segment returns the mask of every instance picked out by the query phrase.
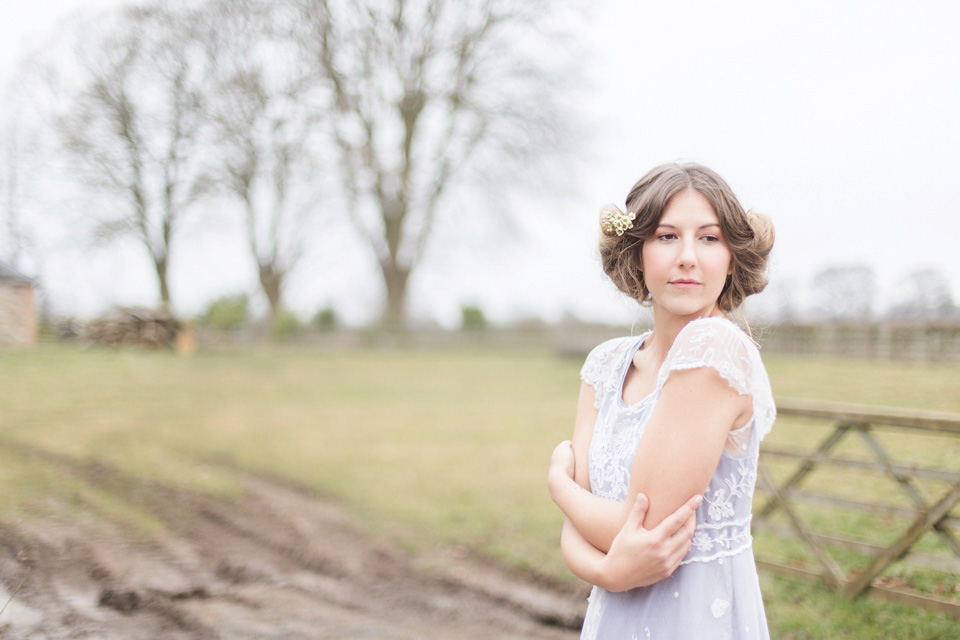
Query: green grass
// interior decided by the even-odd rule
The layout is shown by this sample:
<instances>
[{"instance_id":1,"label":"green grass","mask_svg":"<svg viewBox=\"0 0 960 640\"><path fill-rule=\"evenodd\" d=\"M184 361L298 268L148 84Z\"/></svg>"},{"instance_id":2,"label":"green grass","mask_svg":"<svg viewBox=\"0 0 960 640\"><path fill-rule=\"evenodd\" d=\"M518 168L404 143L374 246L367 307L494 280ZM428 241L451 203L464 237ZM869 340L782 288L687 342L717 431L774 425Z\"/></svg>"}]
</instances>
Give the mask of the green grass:
<instances>
[{"instance_id":1,"label":"green grass","mask_svg":"<svg viewBox=\"0 0 960 640\"><path fill-rule=\"evenodd\" d=\"M240 490L235 474L217 460L292 478L344 504L375 534L388 535L416 553L427 553L437 543L464 544L505 563L558 577L568 576L558 551L559 515L545 491L546 462L555 443L571 435L580 363L534 349L328 350L294 348L217 350L183 358L160 352L92 350L46 345L34 351L0 353L0 432L5 438L81 460L98 458L134 476L228 497ZM776 395L960 412L960 366L907 364L809 357L767 356L766 360ZM763 578L772 635L778 638L955 638L955 619L868 599L849 603L823 590L767 574ZM9 490L0 494L0 512L6 520L40 517L102 518L151 532L160 526L147 511L42 464L6 450L0 441L0 479ZM868 476L817 472L806 487L852 496L864 493L897 504L908 504L892 482ZM960 443L883 433L884 444L903 459L921 458L929 465L960 467ZM811 514L835 528L884 542L897 532L889 524L856 514ZM768 442L808 448L826 434L824 423L783 417ZM758 550L802 561L804 552L784 542L758 536ZM907 573L917 588L934 589L951 575ZM839 449L847 456L865 456L866 448L853 437ZM770 464L771 474L781 477L789 471L785 465ZM843 556L843 564L853 566L860 560ZM937 539L922 542L935 550Z\"/></svg>"}]
</instances>

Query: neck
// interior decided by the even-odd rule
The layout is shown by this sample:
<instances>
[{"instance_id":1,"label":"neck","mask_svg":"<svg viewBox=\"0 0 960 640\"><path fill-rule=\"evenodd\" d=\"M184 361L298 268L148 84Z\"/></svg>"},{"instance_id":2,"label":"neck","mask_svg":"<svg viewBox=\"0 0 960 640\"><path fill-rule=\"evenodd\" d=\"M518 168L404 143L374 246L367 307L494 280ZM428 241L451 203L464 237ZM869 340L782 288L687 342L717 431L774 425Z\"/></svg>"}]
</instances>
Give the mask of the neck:
<instances>
[{"instance_id":1,"label":"neck","mask_svg":"<svg viewBox=\"0 0 960 640\"><path fill-rule=\"evenodd\" d=\"M653 306L654 330L644 346L644 350L649 348L658 363L662 363L680 331L692 320L705 317L726 317L716 305L699 313L686 316L680 316L666 312L655 305Z\"/></svg>"}]
</instances>

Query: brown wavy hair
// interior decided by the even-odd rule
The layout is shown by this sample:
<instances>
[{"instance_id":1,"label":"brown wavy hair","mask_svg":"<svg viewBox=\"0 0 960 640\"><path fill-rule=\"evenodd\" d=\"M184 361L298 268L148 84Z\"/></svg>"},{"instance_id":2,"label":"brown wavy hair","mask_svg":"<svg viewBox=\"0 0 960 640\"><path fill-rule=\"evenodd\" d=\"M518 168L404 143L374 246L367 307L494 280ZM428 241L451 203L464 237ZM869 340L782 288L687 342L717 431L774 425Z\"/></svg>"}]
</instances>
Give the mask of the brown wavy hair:
<instances>
[{"instance_id":1,"label":"brown wavy hair","mask_svg":"<svg viewBox=\"0 0 960 640\"><path fill-rule=\"evenodd\" d=\"M694 163L660 165L651 170L632 187L626 198L626 210L636 215L633 227L619 236L605 232L601 226L600 255L604 272L622 292L642 303L650 302L650 293L643 279L642 246L654 233L670 198L682 191L694 189L708 200L717 216L724 240L731 251L733 271L717 300L720 311L729 312L737 308L747 296L760 292L766 287L768 258L774 242L774 229L771 219L762 213L745 211L724 179L707 167Z\"/></svg>"}]
</instances>

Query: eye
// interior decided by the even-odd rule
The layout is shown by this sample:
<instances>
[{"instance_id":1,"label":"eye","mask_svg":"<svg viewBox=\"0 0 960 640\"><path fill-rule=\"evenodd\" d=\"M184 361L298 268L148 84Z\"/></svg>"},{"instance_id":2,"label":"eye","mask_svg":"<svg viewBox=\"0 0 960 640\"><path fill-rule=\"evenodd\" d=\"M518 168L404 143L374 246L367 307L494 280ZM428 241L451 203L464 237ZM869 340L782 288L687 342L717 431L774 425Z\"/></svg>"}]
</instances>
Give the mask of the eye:
<instances>
[{"instance_id":1,"label":"eye","mask_svg":"<svg viewBox=\"0 0 960 640\"><path fill-rule=\"evenodd\" d=\"M669 241L677 238L676 234L672 232L664 232L656 235L656 239L662 241Z\"/></svg>"},{"instance_id":2,"label":"eye","mask_svg":"<svg viewBox=\"0 0 960 640\"><path fill-rule=\"evenodd\" d=\"M702 236L702 239L709 244L722 242L719 236L709 234Z\"/></svg>"}]
</instances>

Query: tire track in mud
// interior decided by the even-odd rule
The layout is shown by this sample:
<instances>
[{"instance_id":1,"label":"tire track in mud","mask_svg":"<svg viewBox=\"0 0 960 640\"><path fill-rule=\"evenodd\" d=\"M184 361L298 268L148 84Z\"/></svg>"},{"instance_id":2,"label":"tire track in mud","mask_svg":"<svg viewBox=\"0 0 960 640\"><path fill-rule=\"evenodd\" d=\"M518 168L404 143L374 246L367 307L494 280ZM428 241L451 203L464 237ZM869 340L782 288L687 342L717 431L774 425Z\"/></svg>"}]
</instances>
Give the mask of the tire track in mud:
<instances>
[{"instance_id":1,"label":"tire track in mud","mask_svg":"<svg viewBox=\"0 0 960 640\"><path fill-rule=\"evenodd\" d=\"M168 531L145 540L108 523L87 524L49 519L0 525L0 604L8 598L27 569L30 573L23 588L0 618L0 635L6 638L154 638L370 638L523 638L564 639L576 637L585 604L581 591L558 589L498 568L483 559L447 549L437 550L433 569L425 572L415 561L384 542L364 537L338 508L295 482L251 472L224 460L205 460L201 463L226 468L241 480L245 495L234 500L203 495L130 476L98 460L81 460L1 437L1 447L144 509L164 523Z\"/></svg>"}]
</instances>

